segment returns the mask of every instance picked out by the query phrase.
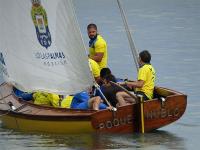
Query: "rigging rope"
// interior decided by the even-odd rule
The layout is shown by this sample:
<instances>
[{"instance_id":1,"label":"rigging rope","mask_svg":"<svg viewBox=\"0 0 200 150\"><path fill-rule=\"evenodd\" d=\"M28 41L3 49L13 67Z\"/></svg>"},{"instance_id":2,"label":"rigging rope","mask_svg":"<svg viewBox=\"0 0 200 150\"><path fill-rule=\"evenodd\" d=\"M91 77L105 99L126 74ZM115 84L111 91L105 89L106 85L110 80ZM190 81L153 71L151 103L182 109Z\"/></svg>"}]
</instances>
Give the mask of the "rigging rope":
<instances>
[{"instance_id":1,"label":"rigging rope","mask_svg":"<svg viewBox=\"0 0 200 150\"><path fill-rule=\"evenodd\" d=\"M125 13L121 5L121 4L120 0L117 0L117 1L120 11L122 18L125 28L128 39L132 53L133 57L136 67L137 71L139 70L138 55L139 57L138 52L136 48L133 40L131 34L128 24L125 14Z\"/></svg>"}]
</instances>

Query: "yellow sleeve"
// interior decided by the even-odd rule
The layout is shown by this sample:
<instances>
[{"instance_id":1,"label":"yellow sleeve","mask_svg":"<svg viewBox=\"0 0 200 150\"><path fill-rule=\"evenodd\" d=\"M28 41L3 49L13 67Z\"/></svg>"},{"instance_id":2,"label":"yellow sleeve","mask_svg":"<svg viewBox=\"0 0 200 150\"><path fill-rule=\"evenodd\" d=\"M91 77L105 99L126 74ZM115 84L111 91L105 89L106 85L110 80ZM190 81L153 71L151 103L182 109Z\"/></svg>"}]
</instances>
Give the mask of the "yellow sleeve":
<instances>
[{"instance_id":1,"label":"yellow sleeve","mask_svg":"<svg viewBox=\"0 0 200 150\"><path fill-rule=\"evenodd\" d=\"M95 64L95 66L92 70L94 77L100 77L100 71L99 66L98 68Z\"/></svg>"},{"instance_id":2,"label":"yellow sleeve","mask_svg":"<svg viewBox=\"0 0 200 150\"><path fill-rule=\"evenodd\" d=\"M94 77L99 77L100 75L100 67L99 66L94 60L90 59L89 60L90 66L92 70L92 71Z\"/></svg>"},{"instance_id":3,"label":"yellow sleeve","mask_svg":"<svg viewBox=\"0 0 200 150\"><path fill-rule=\"evenodd\" d=\"M98 53L104 53L106 49L105 43L104 40L100 39L95 43L95 52Z\"/></svg>"},{"instance_id":4,"label":"yellow sleeve","mask_svg":"<svg viewBox=\"0 0 200 150\"><path fill-rule=\"evenodd\" d=\"M143 67L139 69L138 78L138 80L141 80L146 81L147 77L147 73L145 68Z\"/></svg>"}]
</instances>

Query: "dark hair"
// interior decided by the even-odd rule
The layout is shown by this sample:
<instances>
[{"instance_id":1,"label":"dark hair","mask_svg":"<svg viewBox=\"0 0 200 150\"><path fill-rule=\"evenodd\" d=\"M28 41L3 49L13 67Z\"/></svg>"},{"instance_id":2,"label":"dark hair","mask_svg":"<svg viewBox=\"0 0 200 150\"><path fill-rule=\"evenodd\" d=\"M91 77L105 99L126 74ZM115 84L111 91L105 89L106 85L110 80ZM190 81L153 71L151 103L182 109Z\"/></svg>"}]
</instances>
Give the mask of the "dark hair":
<instances>
[{"instance_id":1,"label":"dark hair","mask_svg":"<svg viewBox=\"0 0 200 150\"><path fill-rule=\"evenodd\" d=\"M139 55L141 59L144 63L150 63L151 59L151 54L146 50L145 50L141 52L140 51Z\"/></svg>"},{"instance_id":2,"label":"dark hair","mask_svg":"<svg viewBox=\"0 0 200 150\"><path fill-rule=\"evenodd\" d=\"M102 78L106 78L104 77L111 74L111 70L108 68L102 68L100 72L100 77Z\"/></svg>"},{"instance_id":3,"label":"dark hair","mask_svg":"<svg viewBox=\"0 0 200 150\"><path fill-rule=\"evenodd\" d=\"M110 74L109 74L105 76L106 81L107 81L110 82L108 81L116 82L116 79L114 75Z\"/></svg>"},{"instance_id":4,"label":"dark hair","mask_svg":"<svg viewBox=\"0 0 200 150\"><path fill-rule=\"evenodd\" d=\"M91 23L91 25L90 23L87 27L87 31L88 30L91 28L93 28L97 30L97 28L96 24Z\"/></svg>"}]
</instances>

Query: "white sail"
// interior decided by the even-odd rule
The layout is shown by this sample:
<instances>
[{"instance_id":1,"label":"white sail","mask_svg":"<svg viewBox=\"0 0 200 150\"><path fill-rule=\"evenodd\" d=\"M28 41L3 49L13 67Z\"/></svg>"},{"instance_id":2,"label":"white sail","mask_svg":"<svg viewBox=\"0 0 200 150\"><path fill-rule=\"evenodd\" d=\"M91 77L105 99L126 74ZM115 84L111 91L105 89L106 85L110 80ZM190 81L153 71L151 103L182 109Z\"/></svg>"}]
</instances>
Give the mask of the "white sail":
<instances>
[{"instance_id":1,"label":"white sail","mask_svg":"<svg viewBox=\"0 0 200 150\"><path fill-rule=\"evenodd\" d=\"M0 20L1 24L0 31L0 52L1 56L0 59L1 69L7 81L14 83L19 89L26 91L31 91L40 90L62 94L71 94L85 89L93 84L93 78L90 71L84 45L78 25L71 0L0 0Z\"/></svg>"}]
</instances>

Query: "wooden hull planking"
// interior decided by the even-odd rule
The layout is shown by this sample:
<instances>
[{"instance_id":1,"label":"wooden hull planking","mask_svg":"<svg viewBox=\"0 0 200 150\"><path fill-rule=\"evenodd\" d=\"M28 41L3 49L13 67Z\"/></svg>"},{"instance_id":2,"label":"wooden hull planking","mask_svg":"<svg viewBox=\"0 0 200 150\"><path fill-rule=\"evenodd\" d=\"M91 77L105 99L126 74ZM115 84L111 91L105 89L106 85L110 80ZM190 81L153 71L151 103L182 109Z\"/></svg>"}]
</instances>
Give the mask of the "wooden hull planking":
<instances>
[{"instance_id":1,"label":"wooden hull planking","mask_svg":"<svg viewBox=\"0 0 200 150\"><path fill-rule=\"evenodd\" d=\"M164 92L163 96L167 96L164 103L161 100L155 99L144 102L144 131L147 132L160 128L173 122L179 119L184 113L186 109L187 102L187 98L186 95L167 89L163 88L158 88L158 93L163 94L159 92ZM100 111L92 115L92 120L93 126L97 132L109 132L118 133L123 132L127 133L134 132L141 132L141 127L140 108L140 104L137 104L133 105L129 105L121 107L119 107L117 112L109 112L108 110L104 111ZM170 96L167 95L169 94Z\"/></svg>"},{"instance_id":2,"label":"wooden hull planking","mask_svg":"<svg viewBox=\"0 0 200 150\"><path fill-rule=\"evenodd\" d=\"M3 125L7 128L14 129L18 131L27 132L36 132L55 133L61 134L82 133L91 133L96 131L91 127L91 122L90 120L86 121L76 120L78 121L72 120L67 120L69 121L63 120L65 121L59 120L37 120L25 118L15 117L10 115L6 115L1 118Z\"/></svg>"},{"instance_id":3,"label":"wooden hull planking","mask_svg":"<svg viewBox=\"0 0 200 150\"><path fill-rule=\"evenodd\" d=\"M122 133L141 132L140 104L128 105L117 108L117 111L103 110L98 111L86 110L81 110L58 108L43 106L36 105L25 101L20 100L14 95L12 91L12 87L4 83L0 88L1 94L1 102L4 103L12 102L17 109L14 111L8 111L8 105L0 105L1 120L3 124L6 128L15 129L20 131L29 132L34 132L61 133L82 133L101 132L118 133ZM156 87L156 93L165 97L165 101L163 102L157 99L150 100L143 103L144 111L144 131L147 132L154 130L169 124L179 119L184 113L186 108L187 102L187 96L181 93L171 90L164 88Z\"/></svg>"}]
</instances>

